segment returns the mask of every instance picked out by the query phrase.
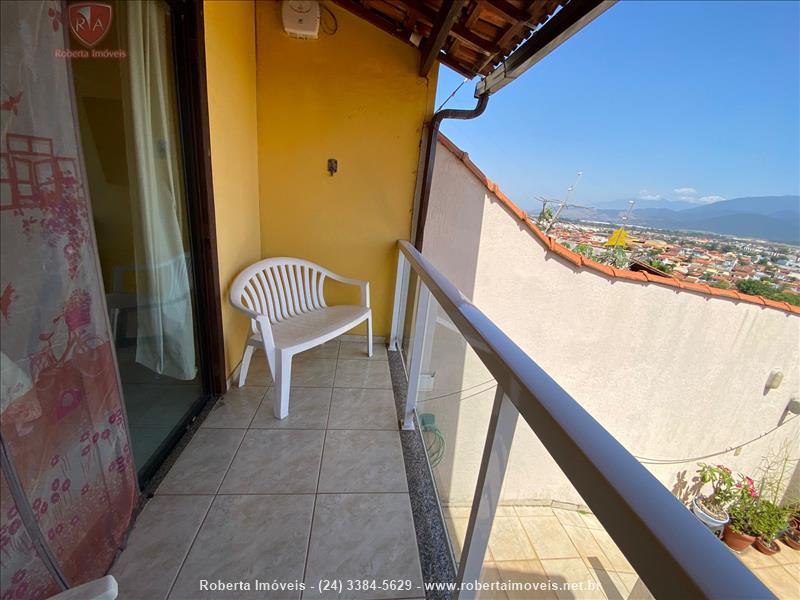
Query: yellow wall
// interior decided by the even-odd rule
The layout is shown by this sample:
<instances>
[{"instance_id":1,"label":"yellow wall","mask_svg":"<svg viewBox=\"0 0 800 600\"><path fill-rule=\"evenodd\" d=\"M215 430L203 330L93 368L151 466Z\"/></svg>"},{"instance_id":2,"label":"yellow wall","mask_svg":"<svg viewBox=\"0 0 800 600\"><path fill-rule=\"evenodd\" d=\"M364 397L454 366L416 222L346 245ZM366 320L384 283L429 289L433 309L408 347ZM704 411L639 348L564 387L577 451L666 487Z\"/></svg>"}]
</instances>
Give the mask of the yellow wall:
<instances>
[{"instance_id":1,"label":"yellow wall","mask_svg":"<svg viewBox=\"0 0 800 600\"><path fill-rule=\"evenodd\" d=\"M241 353L249 324L246 318L232 309L228 301L230 283L240 270L258 260L261 254L259 213L257 139L255 15L253 1L208 1L204 2L207 76L213 181L223 323L225 342L226 373L230 374L241 359Z\"/></svg>"},{"instance_id":2,"label":"yellow wall","mask_svg":"<svg viewBox=\"0 0 800 600\"><path fill-rule=\"evenodd\" d=\"M326 3L338 20L338 31L332 36L320 32L319 40L293 40L282 31L279 3L257 2L259 172L261 208L261 248L263 256L295 256L311 260L344 275L370 280L375 335L389 335L396 261L396 239L409 237L422 126L432 113L436 82L435 68L427 80L418 76L419 51L333 4ZM359 292L328 288L330 302L356 301ZM331 177L326 169L328 158L337 158L340 172Z\"/></svg>"}]
</instances>

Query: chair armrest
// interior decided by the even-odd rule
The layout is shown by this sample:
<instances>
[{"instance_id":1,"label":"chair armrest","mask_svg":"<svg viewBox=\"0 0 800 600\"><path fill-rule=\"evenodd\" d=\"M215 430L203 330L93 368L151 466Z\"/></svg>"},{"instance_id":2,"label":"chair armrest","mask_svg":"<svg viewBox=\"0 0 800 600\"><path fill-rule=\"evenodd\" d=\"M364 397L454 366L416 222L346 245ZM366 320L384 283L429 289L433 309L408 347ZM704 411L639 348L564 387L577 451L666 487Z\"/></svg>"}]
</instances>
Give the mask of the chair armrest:
<instances>
[{"instance_id":1,"label":"chair armrest","mask_svg":"<svg viewBox=\"0 0 800 600\"><path fill-rule=\"evenodd\" d=\"M107 575L99 579L94 580L61 592L51 597L50 600L115 600L118 595L118 585L113 576Z\"/></svg>"},{"instance_id":2,"label":"chair armrest","mask_svg":"<svg viewBox=\"0 0 800 600\"><path fill-rule=\"evenodd\" d=\"M368 281L352 278L348 278L326 270L326 276L334 280L344 284L356 286L361 288L361 305L370 308L370 300L369 283Z\"/></svg>"},{"instance_id":3,"label":"chair armrest","mask_svg":"<svg viewBox=\"0 0 800 600\"><path fill-rule=\"evenodd\" d=\"M253 311L243 306L231 301L231 305L237 310L243 313L251 319L257 321L262 318L268 319L267 315L260 314Z\"/></svg>"}]
</instances>

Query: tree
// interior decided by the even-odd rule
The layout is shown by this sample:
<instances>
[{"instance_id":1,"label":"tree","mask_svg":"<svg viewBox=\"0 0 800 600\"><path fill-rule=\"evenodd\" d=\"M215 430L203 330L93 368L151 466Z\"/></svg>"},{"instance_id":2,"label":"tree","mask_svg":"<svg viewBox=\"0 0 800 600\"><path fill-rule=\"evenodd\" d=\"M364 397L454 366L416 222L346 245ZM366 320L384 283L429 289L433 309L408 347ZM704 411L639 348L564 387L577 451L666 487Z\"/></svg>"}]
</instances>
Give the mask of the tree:
<instances>
[{"instance_id":1,"label":"tree","mask_svg":"<svg viewBox=\"0 0 800 600\"><path fill-rule=\"evenodd\" d=\"M544 228L548 226L552 222L553 218L553 212L551 208L545 205L542 209L537 218L537 222L540 228Z\"/></svg>"},{"instance_id":2,"label":"tree","mask_svg":"<svg viewBox=\"0 0 800 600\"><path fill-rule=\"evenodd\" d=\"M719 280L712 283L711 283L710 287L712 287L722 289L729 289L731 286L729 282L723 280Z\"/></svg>"},{"instance_id":3,"label":"tree","mask_svg":"<svg viewBox=\"0 0 800 600\"><path fill-rule=\"evenodd\" d=\"M594 259L594 255L593 248L589 244L583 243L578 243L574 248L574 252L582 255L590 259Z\"/></svg>"},{"instance_id":4,"label":"tree","mask_svg":"<svg viewBox=\"0 0 800 600\"><path fill-rule=\"evenodd\" d=\"M784 291L780 288L773 285L757 279L743 279L736 283L737 290L746 294L755 295L759 295L772 300L787 302L794 305L800 306L800 294L796 294Z\"/></svg>"},{"instance_id":5,"label":"tree","mask_svg":"<svg viewBox=\"0 0 800 600\"><path fill-rule=\"evenodd\" d=\"M623 247L617 246L609 247L599 260L604 263L617 268L627 268L629 261L628 256Z\"/></svg>"},{"instance_id":6,"label":"tree","mask_svg":"<svg viewBox=\"0 0 800 600\"><path fill-rule=\"evenodd\" d=\"M655 259L651 259L647 261L652 267L668 274L672 272L673 266L662 261Z\"/></svg>"}]
</instances>

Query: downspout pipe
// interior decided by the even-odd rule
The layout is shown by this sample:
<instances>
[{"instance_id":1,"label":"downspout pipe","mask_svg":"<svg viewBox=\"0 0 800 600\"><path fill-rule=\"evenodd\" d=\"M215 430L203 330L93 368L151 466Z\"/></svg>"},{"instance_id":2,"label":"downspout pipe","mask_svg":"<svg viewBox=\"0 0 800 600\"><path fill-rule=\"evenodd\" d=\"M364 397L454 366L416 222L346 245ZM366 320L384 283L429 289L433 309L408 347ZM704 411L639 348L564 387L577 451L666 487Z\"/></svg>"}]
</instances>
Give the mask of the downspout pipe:
<instances>
[{"instance_id":1,"label":"downspout pipe","mask_svg":"<svg viewBox=\"0 0 800 600\"><path fill-rule=\"evenodd\" d=\"M446 119L470 120L478 117L484 112L488 104L489 92L478 96L476 106L472 109L444 109L435 113L429 125L428 138L423 174L423 182L420 197L417 224L414 240L414 246L418 251L422 252L423 239L429 204L438 136L441 122Z\"/></svg>"}]
</instances>

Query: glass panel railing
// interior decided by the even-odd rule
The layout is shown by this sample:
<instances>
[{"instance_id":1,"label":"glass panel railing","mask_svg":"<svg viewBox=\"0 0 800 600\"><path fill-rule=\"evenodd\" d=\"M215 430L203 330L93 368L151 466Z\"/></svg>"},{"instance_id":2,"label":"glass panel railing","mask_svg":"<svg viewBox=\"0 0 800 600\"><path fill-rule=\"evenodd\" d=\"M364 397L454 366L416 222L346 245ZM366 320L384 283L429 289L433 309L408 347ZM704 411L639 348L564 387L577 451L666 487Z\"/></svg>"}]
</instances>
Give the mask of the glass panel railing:
<instances>
[{"instance_id":1,"label":"glass panel railing","mask_svg":"<svg viewBox=\"0 0 800 600\"><path fill-rule=\"evenodd\" d=\"M417 402L417 414L455 559L459 560L477 483L483 449L489 425L496 384L492 376L435 300L429 306L427 337L425 345L420 390Z\"/></svg>"},{"instance_id":2,"label":"glass panel railing","mask_svg":"<svg viewBox=\"0 0 800 600\"><path fill-rule=\"evenodd\" d=\"M464 597L533 597L550 592L559 597L621 598L650 597L648 587L660 596L771 597L769 590L700 525L663 484L644 468L607 430L407 242L399 242L401 253L419 278L413 317L408 395L404 428L413 429L413 414L417 416L457 564L457 582ZM398 311L397 298L392 338L399 337Z\"/></svg>"},{"instance_id":3,"label":"glass panel railing","mask_svg":"<svg viewBox=\"0 0 800 600\"><path fill-rule=\"evenodd\" d=\"M544 446L525 421L519 418L489 539L487 556L484 563L482 582L496 582L496 587L529 598L569 597L573 598L652 599L651 594L636 571Z\"/></svg>"}]
</instances>

